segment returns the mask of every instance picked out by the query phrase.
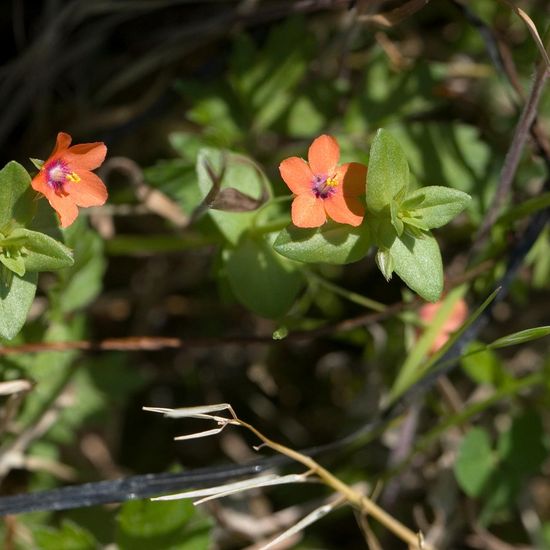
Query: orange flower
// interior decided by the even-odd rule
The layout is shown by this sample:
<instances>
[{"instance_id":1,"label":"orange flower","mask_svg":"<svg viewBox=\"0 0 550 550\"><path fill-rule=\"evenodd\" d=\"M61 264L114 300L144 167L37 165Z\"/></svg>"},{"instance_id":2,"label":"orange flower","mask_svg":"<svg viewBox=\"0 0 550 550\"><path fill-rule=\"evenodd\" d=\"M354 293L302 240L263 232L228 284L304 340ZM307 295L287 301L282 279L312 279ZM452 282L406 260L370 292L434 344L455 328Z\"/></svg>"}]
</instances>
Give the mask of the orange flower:
<instances>
[{"instance_id":1,"label":"orange flower","mask_svg":"<svg viewBox=\"0 0 550 550\"><path fill-rule=\"evenodd\" d=\"M293 225L303 228L318 227L325 223L327 216L337 222L357 226L362 223L365 209L359 197L365 194L367 167L359 163L349 163L338 166L340 151L337 141L330 135L322 135L313 141L308 152L308 163L299 157L293 157L283 160L279 167L281 177L296 196L292 204L291 214Z\"/></svg>"},{"instance_id":2,"label":"orange flower","mask_svg":"<svg viewBox=\"0 0 550 550\"><path fill-rule=\"evenodd\" d=\"M468 306L463 298L456 301L451 312L440 329L435 338L429 351L432 355L445 345L451 334L461 327L468 315ZM420 308L419 313L420 318L425 325L429 324L434 318L442 305L442 301L425 304Z\"/></svg>"},{"instance_id":3,"label":"orange flower","mask_svg":"<svg viewBox=\"0 0 550 550\"><path fill-rule=\"evenodd\" d=\"M32 187L46 197L52 207L58 214L63 228L67 227L73 223L78 214L78 207L86 207L104 205L108 195L106 187L100 178L90 171L99 167L104 160L107 150L105 145L100 142L81 144L70 147L72 139L70 135L60 132L57 137L56 145L53 151L31 183Z\"/></svg>"}]
</instances>

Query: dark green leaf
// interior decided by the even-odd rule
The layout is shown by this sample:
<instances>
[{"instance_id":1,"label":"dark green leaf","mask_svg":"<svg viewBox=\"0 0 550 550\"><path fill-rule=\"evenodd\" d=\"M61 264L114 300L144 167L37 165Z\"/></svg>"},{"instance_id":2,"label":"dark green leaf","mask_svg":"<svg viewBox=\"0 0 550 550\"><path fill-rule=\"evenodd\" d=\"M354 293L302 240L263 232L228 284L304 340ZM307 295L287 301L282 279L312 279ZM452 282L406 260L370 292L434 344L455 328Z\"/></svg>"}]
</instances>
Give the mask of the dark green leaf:
<instances>
[{"instance_id":1,"label":"dark green leaf","mask_svg":"<svg viewBox=\"0 0 550 550\"><path fill-rule=\"evenodd\" d=\"M8 339L12 339L20 330L25 322L27 314L32 304L36 290L37 278L37 274L28 272L22 277L15 274L2 265L0 265L0 337Z\"/></svg>"},{"instance_id":2,"label":"dark green leaf","mask_svg":"<svg viewBox=\"0 0 550 550\"><path fill-rule=\"evenodd\" d=\"M488 434L481 428L472 428L462 440L454 466L454 473L459 484L466 494L472 497L477 497L482 493L488 482L494 470L496 462Z\"/></svg>"},{"instance_id":3,"label":"dark green leaf","mask_svg":"<svg viewBox=\"0 0 550 550\"><path fill-rule=\"evenodd\" d=\"M277 252L291 259L303 262L313 263L320 262L335 264L344 264L357 261L364 257L371 245L368 227L364 225L358 227L332 222L328 222L319 228L311 229L298 228L291 224L280 232L275 241L274 247Z\"/></svg>"},{"instance_id":4,"label":"dark green leaf","mask_svg":"<svg viewBox=\"0 0 550 550\"><path fill-rule=\"evenodd\" d=\"M24 224L31 219L35 208L35 203L34 198L36 194L30 186L31 179L25 168L15 161L10 161L0 172L0 232L4 233L9 233L13 224Z\"/></svg>"},{"instance_id":5,"label":"dark green leaf","mask_svg":"<svg viewBox=\"0 0 550 550\"><path fill-rule=\"evenodd\" d=\"M394 264L394 271L408 286L426 300L434 302L440 298L443 288L443 267L438 243L432 235L427 233L424 238L415 238L405 233L401 237L397 237L391 246L390 251Z\"/></svg>"},{"instance_id":6,"label":"dark green leaf","mask_svg":"<svg viewBox=\"0 0 550 550\"><path fill-rule=\"evenodd\" d=\"M35 529L33 533L36 543L41 550L94 550L99 548L99 545L90 532L69 520L62 520L61 528L57 529L42 527Z\"/></svg>"},{"instance_id":7,"label":"dark green leaf","mask_svg":"<svg viewBox=\"0 0 550 550\"><path fill-rule=\"evenodd\" d=\"M9 239L24 242L20 249L26 270L29 271L49 271L71 266L74 262L71 250L61 243L43 233L22 228L16 228L10 233Z\"/></svg>"},{"instance_id":8,"label":"dark green leaf","mask_svg":"<svg viewBox=\"0 0 550 550\"><path fill-rule=\"evenodd\" d=\"M148 550L155 548L165 550L206 550L210 543L210 524L201 517L190 501L185 500L163 501L154 501L141 500L125 502L118 515L118 526L116 541L120 550Z\"/></svg>"},{"instance_id":9,"label":"dark green leaf","mask_svg":"<svg viewBox=\"0 0 550 550\"><path fill-rule=\"evenodd\" d=\"M366 201L368 209L374 213L379 213L386 208L389 208L392 201L407 188L409 181L409 167L404 153L398 142L385 129L379 129L371 145L367 181Z\"/></svg>"},{"instance_id":10,"label":"dark green leaf","mask_svg":"<svg viewBox=\"0 0 550 550\"><path fill-rule=\"evenodd\" d=\"M529 410L523 414L514 418L509 429L505 431L500 435L497 448L501 460L512 470L521 477L536 473L547 456L547 450L544 443L545 433L540 416L534 410Z\"/></svg>"},{"instance_id":11,"label":"dark green leaf","mask_svg":"<svg viewBox=\"0 0 550 550\"><path fill-rule=\"evenodd\" d=\"M231 289L239 301L248 308L262 316L270 318L276 318L285 314L294 302L304 282L302 274L288 260L277 254L264 239L255 239L248 237L243 237L235 249L226 251L225 258L226 269Z\"/></svg>"}]
</instances>

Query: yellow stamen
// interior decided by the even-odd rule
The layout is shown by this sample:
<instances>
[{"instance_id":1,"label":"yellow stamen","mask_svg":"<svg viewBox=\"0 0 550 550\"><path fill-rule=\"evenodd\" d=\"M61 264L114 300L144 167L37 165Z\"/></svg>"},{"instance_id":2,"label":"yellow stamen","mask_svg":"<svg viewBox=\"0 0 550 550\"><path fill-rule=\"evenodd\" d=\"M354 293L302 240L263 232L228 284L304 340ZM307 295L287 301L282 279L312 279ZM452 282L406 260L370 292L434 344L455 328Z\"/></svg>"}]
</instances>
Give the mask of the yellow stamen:
<instances>
[{"instance_id":1,"label":"yellow stamen","mask_svg":"<svg viewBox=\"0 0 550 550\"><path fill-rule=\"evenodd\" d=\"M325 185L329 186L330 187L334 187L338 185L339 183L336 177L337 176L332 176L326 179Z\"/></svg>"},{"instance_id":2,"label":"yellow stamen","mask_svg":"<svg viewBox=\"0 0 550 550\"><path fill-rule=\"evenodd\" d=\"M81 179L75 172L72 172L66 176L66 179L74 183L77 183L82 180Z\"/></svg>"}]
</instances>

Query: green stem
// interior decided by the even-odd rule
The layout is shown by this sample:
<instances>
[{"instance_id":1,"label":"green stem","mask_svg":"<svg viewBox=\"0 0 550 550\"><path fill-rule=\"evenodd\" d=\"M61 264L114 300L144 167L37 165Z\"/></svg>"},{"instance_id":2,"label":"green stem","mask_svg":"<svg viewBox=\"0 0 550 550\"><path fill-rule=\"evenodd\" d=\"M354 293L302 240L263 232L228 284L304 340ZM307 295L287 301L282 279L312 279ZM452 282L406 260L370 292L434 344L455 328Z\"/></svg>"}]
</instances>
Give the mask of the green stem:
<instances>
[{"instance_id":1,"label":"green stem","mask_svg":"<svg viewBox=\"0 0 550 550\"><path fill-rule=\"evenodd\" d=\"M382 312L386 310L387 306L360 294L345 289L325 279L313 271L307 270L306 273L308 277L313 279L322 286L338 295L343 297L352 302L378 312Z\"/></svg>"}]
</instances>

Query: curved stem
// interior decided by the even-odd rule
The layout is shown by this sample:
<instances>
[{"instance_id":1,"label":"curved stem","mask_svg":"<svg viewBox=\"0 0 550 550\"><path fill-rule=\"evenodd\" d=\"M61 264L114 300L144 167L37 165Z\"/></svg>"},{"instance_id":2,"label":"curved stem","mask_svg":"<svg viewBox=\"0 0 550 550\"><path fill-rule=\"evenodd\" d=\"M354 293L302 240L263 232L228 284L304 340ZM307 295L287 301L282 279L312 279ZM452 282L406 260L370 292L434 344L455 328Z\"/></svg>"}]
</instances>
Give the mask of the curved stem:
<instances>
[{"instance_id":1,"label":"curved stem","mask_svg":"<svg viewBox=\"0 0 550 550\"><path fill-rule=\"evenodd\" d=\"M344 496L349 503L363 513L372 516L395 535L414 549L433 550L431 546L425 543L421 543L421 537L389 514L369 498L357 492L311 458L295 450L273 441L266 437L253 426L237 418L230 423L238 423L253 433L268 447L306 466L311 473L316 475L327 485Z\"/></svg>"}]
</instances>

